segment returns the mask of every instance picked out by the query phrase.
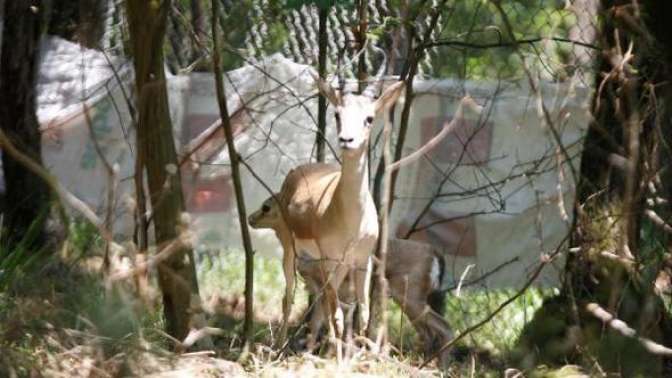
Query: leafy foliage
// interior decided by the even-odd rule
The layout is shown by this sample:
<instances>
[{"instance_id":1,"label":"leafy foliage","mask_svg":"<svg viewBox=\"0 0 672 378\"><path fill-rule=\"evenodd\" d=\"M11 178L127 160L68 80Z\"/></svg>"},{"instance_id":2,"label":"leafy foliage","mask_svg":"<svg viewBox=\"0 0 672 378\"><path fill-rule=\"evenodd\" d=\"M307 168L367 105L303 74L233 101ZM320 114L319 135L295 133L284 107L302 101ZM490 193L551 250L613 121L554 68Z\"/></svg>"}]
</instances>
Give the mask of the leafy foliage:
<instances>
[{"instance_id":1,"label":"leafy foliage","mask_svg":"<svg viewBox=\"0 0 672 378\"><path fill-rule=\"evenodd\" d=\"M513 79L522 77L523 73L521 63L515 53L516 47L508 44L509 40L502 21L494 7L487 1L466 1L454 3L443 11L444 27L438 39L447 43L437 48L433 64L439 77L457 77L470 80L489 79ZM510 1L501 4L510 19L515 37L520 40L528 38L541 38L567 35L569 29L575 22L575 16L559 2L551 1L534 2L530 1ZM569 44L549 42L546 46L540 47L524 44L519 47L531 58L530 63L543 68L546 75L552 77L561 75L570 57L568 52ZM480 46L491 46L486 49Z\"/></svg>"}]
</instances>

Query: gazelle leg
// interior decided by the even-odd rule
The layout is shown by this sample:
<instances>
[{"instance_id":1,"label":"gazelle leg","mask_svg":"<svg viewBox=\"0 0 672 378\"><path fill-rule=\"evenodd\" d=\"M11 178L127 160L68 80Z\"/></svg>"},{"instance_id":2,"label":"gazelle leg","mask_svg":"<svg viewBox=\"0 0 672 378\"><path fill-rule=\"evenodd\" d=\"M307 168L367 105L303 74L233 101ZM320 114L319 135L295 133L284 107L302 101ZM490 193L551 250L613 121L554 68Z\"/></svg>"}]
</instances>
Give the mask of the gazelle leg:
<instances>
[{"instance_id":1,"label":"gazelle leg","mask_svg":"<svg viewBox=\"0 0 672 378\"><path fill-rule=\"evenodd\" d=\"M281 239L283 247L283 271L286 283L284 296L283 299L283 317L279 336L277 342L278 346L282 346L286 340L289 324L289 319L294 299L294 295L296 280L295 259L294 246L291 238L284 235Z\"/></svg>"},{"instance_id":2,"label":"gazelle leg","mask_svg":"<svg viewBox=\"0 0 672 378\"><path fill-rule=\"evenodd\" d=\"M425 303L410 302L402 309L407 315L423 340L425 348L424 353L428 356L435 352L437 347L441 347L453 338L452 330L446 320L440 315L434 311ZM450 350L444 350L439 357L442 365L446 365L450 359Z\"/></svg>"},{"instance_id":3,"label":"gazelle leg","mask_svg":"<svg viewBox=\"0 0 672 378\"><path fill-rule=\"evenodd\" d=\"M372 262L369 257L364 268L358 267L354 269L353 276L355 284L355 293L357 304L359 311L358 328L357 332L361 335L365 333L367 329L370 316L370 285L372 273Z\"/></svg>"},{"instance_id":4,"label":"gazelle leg","mask_svg":"<svg viewBox=\"0 0 672 378\"><path fill-rule=\"evenodd\" d=\"M342 333L342 315L338 311L338 298L333 286L334 282L334 265L324 260L319 262L319 266L310 269L304 266L301 267L305 272L304 276L310 284L311 290L316 296L315 308L311 315L309 323L310 327L310 334L308 340L307 345L310 350L314 350L316 346L324 320L327 319L328 333L328 337L333 340Z\"/></svg>"},{"instance_id":5,"label":"gazelle leg","mask_svg":"<svg viewBox=\"0 0 672 378\"><path fill-rule=\"evenodd\" d=\"M323 295L318 295L315 304L316 308L312 311L311 316L309 320L309 326L310 332L307 341L307 349L311 352L315 350L323 323L325 318L324 315L327 313L326 304L323 299Z\"/></svg>"},{"instance_id":6,"label":"gazelle leg","mask_svg":"<svg viewBox=\"0 0 672 378\"><path fill-rule=\"evenodd\" d=\"M283 299L283 318L278 342L280 346L286 340L289 323L289 318L294 300L295 280L295 275L293 266L293 262L283 261L283 265L286 283L285 291Z\"/></svg>"}]
</instances>

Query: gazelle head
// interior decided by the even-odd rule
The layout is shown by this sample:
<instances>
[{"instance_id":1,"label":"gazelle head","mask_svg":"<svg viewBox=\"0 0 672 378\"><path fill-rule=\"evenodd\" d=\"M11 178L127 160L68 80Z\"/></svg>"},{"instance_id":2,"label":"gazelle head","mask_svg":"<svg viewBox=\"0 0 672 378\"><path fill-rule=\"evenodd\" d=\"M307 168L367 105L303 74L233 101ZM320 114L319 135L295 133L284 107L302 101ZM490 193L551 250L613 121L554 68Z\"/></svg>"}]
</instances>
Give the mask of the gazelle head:
<instances>
[{"instance_id":1,"label":"gazelle head","mask_svg":"<svg viewBox=\"0 0 672 378\"><path fill-rule=\"evenodd\" d=\"M276 199L272 196L262 202L262 206L248 217L248 221L251 227L255 229L276 228L282 221L282 216Z\"/></svg>"},{"instance_id":2,"label":"gazelle head","mask_svg":"<svg viewBox=\"0 0 672 378\"><path fill-rule=\"evenodd\" d=\"M402 92L404 85L403 81L396 82L388 87L378 99L374 98L374 92L375 81L361 95L353 94L344 94L336 90L328 83L316 77L320 92L327 98L334 107L334 113L337 129L339 146L344 154L352 155L366 151L372 126L376 116L396 102ZM381 78L377 76L376 81L380 82Z\"/></svg>"}]
</instances>

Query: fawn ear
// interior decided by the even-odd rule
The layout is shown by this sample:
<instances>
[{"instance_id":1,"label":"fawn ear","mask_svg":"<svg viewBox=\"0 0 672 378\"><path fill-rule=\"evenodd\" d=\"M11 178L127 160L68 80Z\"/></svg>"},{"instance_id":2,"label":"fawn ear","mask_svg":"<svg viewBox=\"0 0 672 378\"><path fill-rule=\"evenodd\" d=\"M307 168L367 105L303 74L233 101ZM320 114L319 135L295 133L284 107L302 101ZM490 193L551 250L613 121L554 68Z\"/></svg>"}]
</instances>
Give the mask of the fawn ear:
<instances>
[{"instance_id":1,"label":"fawn ear","mask_svg":"<svg viewBox=\"0 0 672 378\"><path fill-rule=\"evenodd\" d=\"M380 112L381 110L386 109L393 105L398 99L402 92L405 87L405 81L398 81L388 87L376 101L374 107L376 114Z\"/></svg>"},{"instance_id":2,"label":"fawn ear","mask_svg":"<svg viewBox=\"0 0 672 378\"><path fill-rule=\"evenodd\" d=\"M328 83L323 80L312 72L311 73L318 86L320 93L326 97L332 105L337 106L341 106L341 99L339 93Z\"/></svg>"}]
</instances>

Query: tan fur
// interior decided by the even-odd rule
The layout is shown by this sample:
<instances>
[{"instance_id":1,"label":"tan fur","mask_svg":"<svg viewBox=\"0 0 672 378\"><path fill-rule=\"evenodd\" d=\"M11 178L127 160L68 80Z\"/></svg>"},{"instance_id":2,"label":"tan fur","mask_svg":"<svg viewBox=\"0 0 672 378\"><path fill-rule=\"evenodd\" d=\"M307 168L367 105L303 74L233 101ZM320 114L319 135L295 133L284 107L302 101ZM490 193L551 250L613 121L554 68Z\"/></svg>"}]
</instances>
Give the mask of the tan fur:
<instances>
[{"instance_id":1,"label":"tan fur","mask_svg":"<svg viewBox=\"0 0 672 378\"><path fill-rule=\"evenodd\" d=\"M322 164L316 163L302 165L290 171L285 180L278 197L286 210L287 222L297 238L306 239L316 239L316 228L318 220L323 216L332 200L338 182L342 171L337 164Z\"/></svg>"}]
</instances>

